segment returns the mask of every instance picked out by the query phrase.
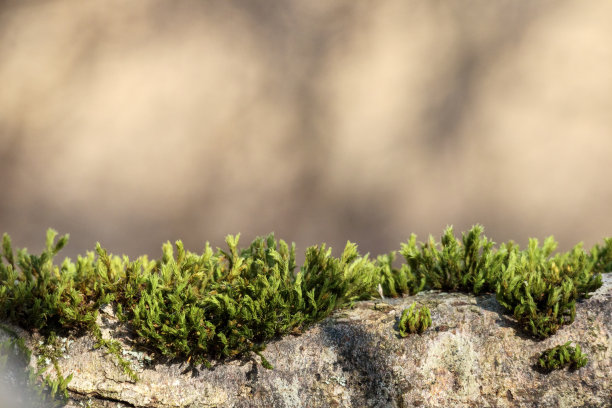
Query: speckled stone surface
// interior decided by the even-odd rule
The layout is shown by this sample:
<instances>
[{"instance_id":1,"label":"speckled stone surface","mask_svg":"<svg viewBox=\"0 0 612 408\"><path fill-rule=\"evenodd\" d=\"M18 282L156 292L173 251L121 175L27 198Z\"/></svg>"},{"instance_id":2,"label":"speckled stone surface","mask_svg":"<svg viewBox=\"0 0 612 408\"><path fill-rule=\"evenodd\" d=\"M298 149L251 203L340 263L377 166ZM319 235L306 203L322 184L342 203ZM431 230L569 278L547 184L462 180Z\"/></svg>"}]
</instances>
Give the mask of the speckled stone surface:
<instances>
[{"instance_id":1,"label":"speckled stone surface","mask_svg":"<svg viewBox=\"0 0 612 408\"><path fill-rule=\"evenodd\" d=\"M505 314L493 295L477 296L431 291L400 299L360 302L351 309L338 311L300 336L289 336L270 343L263 354L276 368L268 370L259 365L257 356L216 365L211 369L192 370L185 364L163 362L149 363L142 352L131 351L125 355L132 362L141 379L135 384L115 365L113 357L93 348L94 340L84 336L71 343L60 365L64 373L73 373L74 377L68 388L72 397L68 407L157 407L521 407L612 407L612 274L606 274L603 286L590 298L577 303L576 321L545 341L536 341L523 334L513 320ZM588 366L576 371L563 370L545 374L533 369L539 355L543 350L570 340L578 342L589 359ZM397 333L397 319L402 310L414 302L431 308L432 326L422 334L400 338ZM123 340L130 334L113 319L111 310L101 314L104 335Z\"/></svg>"}]
</instances>

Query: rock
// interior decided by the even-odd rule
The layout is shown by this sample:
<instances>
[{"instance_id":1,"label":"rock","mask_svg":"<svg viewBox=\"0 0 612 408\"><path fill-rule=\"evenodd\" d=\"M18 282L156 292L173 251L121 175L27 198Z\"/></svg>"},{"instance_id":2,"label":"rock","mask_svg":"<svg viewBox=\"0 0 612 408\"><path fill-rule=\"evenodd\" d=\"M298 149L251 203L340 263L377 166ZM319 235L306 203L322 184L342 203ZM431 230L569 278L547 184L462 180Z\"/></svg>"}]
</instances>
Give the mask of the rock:
<instances>
[{"instance_id":1,"label":"rock","mask_svg":"<svg viewBox=\"0 0 612 408\"><path fill-rule=\"evenodd\" d=\"M604 285L589 298L578 303L575 322L544 341L537 341L523 334L511 317L505 314L493 295L478 296L430 291L406 298L359 302L352 309L340 310L299 336L289 336L269 343L263 354L274 366L273 370L264 369L256 356L214 365L212 369L192 369L187 363L149 362L146 353L126 347L125 357L132 362L140 378L135 384L116 366L114 358L103 350L93 348L94 339L88 336L80 337L68 346L67 356L58 362L65 375L74 373L69 388L71 398L68 407L117 407L422 407L612 407L612 273L604 276ZM561 370L546 374L539 372L534 366L541 351L570 340L578 342L589 359L587 366L576 371ZM430 307L433 325L422 334L400 338L397 332L397 317L413 302ZM108 307L99 319L105 336L111 336L127 344L130 333L115 320Z\"/></svg>"}]
</instances>

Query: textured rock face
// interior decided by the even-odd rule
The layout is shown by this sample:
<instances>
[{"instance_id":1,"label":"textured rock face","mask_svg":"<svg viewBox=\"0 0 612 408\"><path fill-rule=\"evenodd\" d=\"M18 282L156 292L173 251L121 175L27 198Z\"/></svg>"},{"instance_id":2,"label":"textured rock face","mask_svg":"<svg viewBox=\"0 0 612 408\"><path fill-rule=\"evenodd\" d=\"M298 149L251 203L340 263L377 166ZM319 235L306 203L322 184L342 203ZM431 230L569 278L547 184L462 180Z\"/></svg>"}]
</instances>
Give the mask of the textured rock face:
<instances>
[{"instance_id":1,"label":"textured rock face","mask_svg":"<svg viewBox=\"0 0 612 408\"><path fill-rule=\"evenodd\" d=\"M612 273L604 277L604 285L591 298L578 303L575 322L544 341L538 342L522 334L513 320L505 314L493 295L480 296L452 293L424 292L415 296L378 302L359 302L353 309L340 311L300 336L290 336L271 343L263 353L275 368L269 371L252 359L234 361L208 369L195 370L178 363L149 363L142 353L128 352L125 356L132 360L141 379L134 384L103 350L93 350L93 339L84 336L70 344L67 357L59 361L64 374L75 374L69 388L72 399L68 407L84 406L88 400L91 407L458 407L612 407ZM577 341L589 359L588 366L576 371L561 370L544 375L533 368L539 354L544 350L569 340ZM430 307L433 325L422 334L400 338L397 333L397 316L413 302ZM114 321L111 314L102 314L105 335L125 340L128 333Z\"/></svg>"}]
</instances>

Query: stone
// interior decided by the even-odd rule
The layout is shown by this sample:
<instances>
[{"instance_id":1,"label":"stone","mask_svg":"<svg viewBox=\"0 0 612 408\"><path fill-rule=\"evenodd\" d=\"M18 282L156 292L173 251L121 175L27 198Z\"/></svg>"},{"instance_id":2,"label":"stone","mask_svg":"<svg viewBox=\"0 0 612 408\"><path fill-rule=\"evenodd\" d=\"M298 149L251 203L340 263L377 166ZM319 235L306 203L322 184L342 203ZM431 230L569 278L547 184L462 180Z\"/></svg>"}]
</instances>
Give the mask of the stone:
<instances>
[{"instance_id":1,"label":"stone","mask_svg":"<svg viewBox=\"0 0 612 408\"><path fill-rule=\"evenodd\" d=\"M58 361L65 376L72 372L74 377L68 387L71 398L67 407L191 407L376 407L380 408L413 407L612 407L612 274L606 274L603 286L588 299L578 302L575 321L541 342L524 334L510 315L506 314L493 295L474 296L470 294L429 291L402 298L357 302L352 309L339 310L298 336L291 335L270 342L263 354L273 366L273 370L265 369L255 355L223 363L214 363L212 369L190 367L187 363L155 360L145 351L129 349L129 340L133 334L115 319L111 308L104 309L99 320L105 337L113 337L125 345L124 357L131 361L140 378L135 384L116 364L114 358L102 349L94 349L94 339L88 335L67 343L66 356ZM575 371L564 369L545 374L535 368L540 352L570 340L579 344L589 360L587 366ZM433 324L422 335L414 334L402 339L397 332L398 315L413 302L430 308ZM28 342L36 341L30 336Z\"/></svg>"}]
</instances>

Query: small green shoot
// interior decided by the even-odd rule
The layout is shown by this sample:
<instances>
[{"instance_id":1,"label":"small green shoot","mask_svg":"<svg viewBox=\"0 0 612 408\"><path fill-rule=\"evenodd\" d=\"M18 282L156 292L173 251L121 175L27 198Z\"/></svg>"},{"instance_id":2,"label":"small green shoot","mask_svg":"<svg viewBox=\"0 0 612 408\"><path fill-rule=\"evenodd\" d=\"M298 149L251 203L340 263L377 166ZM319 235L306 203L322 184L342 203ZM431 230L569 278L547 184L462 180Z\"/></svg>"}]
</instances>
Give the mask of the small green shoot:
<instances>
[{"instance_id":1,"label":"small green shoot","mask_svg":"<svg viewBox=\"0 0 612 408\"><path fill-rule=\"evenodd\" d=\"M405 337L412 333L423 333L432 323L430 311L426 306L416 310L416 303L413 303L409 308L403 310L398 324L399 334L401 337Z\"/></svg>"},{"instance_id":2,"label":"small green shoot","mask_svg":"<svg viewBox=\"0 0 612 408\"><path fill-rule=\"evenodd\" d=\"M604 239L603 245L597 244L593 247L588 256L588 258L594 273L607 273L612 272L612 237Z\"/></svg>"},{"instance_id":3,"label":"small green shoot","mask_svg":"<svg viewBox=\"0 0 612 408\"><path fill-rule=\"evenodd\" d=\"M377 257L376 264L380 269L380 279L383 296L393 297L397 297L404 294L409 295L413 295L419 292L425 287L426 281L426 275L418 271L414 271L408 263L404 263L399 269L392 266L396 258L396 252L394 251L387 254L381 255ZM406 252L401 253L406 257Z\"/></svg>"},{"instance_id":4,"label":"small green shoot","mask_svg":"<svg viewBox=\"0 0 612 408\"><path fill-rule=\"evenodd\" d=\"M546 372L550 372L554 370L561 369L568 366L573 370L586 366L588 359L582 352L580 347L577 343L575 347L569 345L573 342L569 341L567 343L545 350L540 356L538 360L538 367Z\"/></svg>"},{"instance_id":5,"label":"small green shoot","mask_svg":"<svg viewBox=\"0 0 612 408\"><path fill-rule=\"evenodd\" d=\"M35 408L56 408L63 407L68 397L67 386L72 378L72 374L64 378L57 366L57 362L48 357L42 357L56 366L56 377L43 376L48 364L39 359L38 370L32 369L29 365L31 354L23 339L15 332L5 325L0 325L1 328L10 338L0 343L0 372L10 371L12 379L7 386L17 390L25 391L22 396L25 400L23 402L24 406ZM8 379L8 377L0 377L0 383ZM55 349L50 353L55 354Z\"/></svg>"}]
</instances>

